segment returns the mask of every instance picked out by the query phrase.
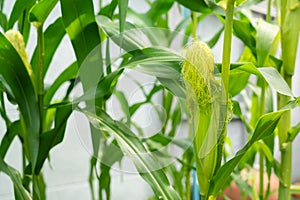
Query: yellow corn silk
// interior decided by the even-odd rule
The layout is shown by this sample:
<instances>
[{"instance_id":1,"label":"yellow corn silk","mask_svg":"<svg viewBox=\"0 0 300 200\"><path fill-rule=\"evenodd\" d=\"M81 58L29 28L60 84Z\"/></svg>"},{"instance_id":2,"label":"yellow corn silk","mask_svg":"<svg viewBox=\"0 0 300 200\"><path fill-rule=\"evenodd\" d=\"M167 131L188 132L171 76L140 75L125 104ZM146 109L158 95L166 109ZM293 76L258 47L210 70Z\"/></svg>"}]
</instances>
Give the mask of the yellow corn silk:
<instances>
[{"instance_id":1,"label":"yellow corn silk","mask_svg":"<svg viewBox=\"0 0 300 200\"><path fill-rule=\"evenodd\" d=\"M10 30L5 33L5 35L6 37L15 49L21 58L25 66L30 77L33 83L33 73L31 65L29 64L27 50L26 52L25 43L23 37L19 31L14 30Z\"/></svg>"},{"instance_id":2,"label":"yellow corn silk","mask_svg":"<svg viewBox=\"0 0 300 200\"><path fill-rule=\"evenodd\" d=\"M200 187L201 196L206 198L209 188L210 181L214 174L218 159L218 140L223 128L226 116L226 105L224 109L224 101L222 89L220 82L214 78L214 60L213 55L209 47L204 43L200 41L195 41L187 46L185 60L182 67L182 74L185 81L186 91L186 99L188 108L190 112L190 117L192 121L194 133L195 134L194 143L195 156L198 180Z\"/></svg>"}]
</instances>

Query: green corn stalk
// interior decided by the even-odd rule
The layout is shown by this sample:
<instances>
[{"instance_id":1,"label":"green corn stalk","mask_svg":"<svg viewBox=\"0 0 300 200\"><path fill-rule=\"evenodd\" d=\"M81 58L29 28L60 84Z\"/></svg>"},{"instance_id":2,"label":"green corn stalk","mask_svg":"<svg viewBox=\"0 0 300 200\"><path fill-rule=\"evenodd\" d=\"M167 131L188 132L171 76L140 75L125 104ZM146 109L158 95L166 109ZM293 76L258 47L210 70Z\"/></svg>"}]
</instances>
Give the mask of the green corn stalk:
<instances>
[{"instance_id":1,"label":"green corn stalk","mask_svg":"<svg viewBox=\"0 0 300 200\"><path fill-rule=\"evenodd\" d=\"M214 175L218 160L218 156L222 156L222 154L218 154L218 140L223 128L224 121L222 117L225 112L226 116L226 110L222 113L222 106L220 103L222 99L222 88L220 82L214 78L214 60L212 52L205 43L199 41L195 41L187 47L186 56L182 69L183 78L185 79L187 104L191 116L193 129L195 134L194 144L195 156L198 180L200 187L200 192L202 199L206 199L210 185L210 181Z\"/></svg>"},{"instance_id":2,"label":"green corn stalk","mask_svg":"<svg viewBox=\"0 0 300 200\"><path fill-rule=\"evenodd\" d=\"M282 75L287 83L292 89L292 78L294 73L297 49L299 36L300 26L298 20L300 16L300 2L293 0L281 0L280 15L281 13L281 34L282 56L283 65L281 71ZM281 174L283 178L280 183L279 192L279 199L282 200L282 199L286 200L290 199L291 172L292 158L292 142L288 140L288 132L291 127L291 113L289 110L281 119L278 128L279 139L280 143L281 157ZM290 101L290 97L282 95L279 95L278 106L279 109L286 105Z\"/></svg>"}]
</instances>

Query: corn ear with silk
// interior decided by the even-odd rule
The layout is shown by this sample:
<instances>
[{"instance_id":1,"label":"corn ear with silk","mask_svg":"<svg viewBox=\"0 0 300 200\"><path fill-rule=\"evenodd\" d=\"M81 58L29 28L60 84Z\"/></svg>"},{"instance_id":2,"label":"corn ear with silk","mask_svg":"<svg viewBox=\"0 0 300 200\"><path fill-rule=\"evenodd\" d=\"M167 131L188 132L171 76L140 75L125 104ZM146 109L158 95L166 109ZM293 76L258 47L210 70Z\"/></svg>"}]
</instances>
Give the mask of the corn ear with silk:
<instances>
[{"instance_id":1,"label":"corn ear with silk","mask_svg":"<svg viewBox=\"0 0 300 200\"><path fill-rule=\"evenodd\" d=\"M194 141L194 149L198 180L200 187L200 193L203 198L206 199L210 185L210 182L216 170L218 161L218 156L222 156L222 152L218 152L218 142L224 126L226 113L226 105L224 109L224 101L222 87L219 80L216 80L214 76L214 60L213 55L209 47L204 43L200 41L193 41L186 49L186 57L182 67L182 74L185 82L186 90L186 97L187 105L192 123L195 136Z\"/></svg>"}]
</instances>

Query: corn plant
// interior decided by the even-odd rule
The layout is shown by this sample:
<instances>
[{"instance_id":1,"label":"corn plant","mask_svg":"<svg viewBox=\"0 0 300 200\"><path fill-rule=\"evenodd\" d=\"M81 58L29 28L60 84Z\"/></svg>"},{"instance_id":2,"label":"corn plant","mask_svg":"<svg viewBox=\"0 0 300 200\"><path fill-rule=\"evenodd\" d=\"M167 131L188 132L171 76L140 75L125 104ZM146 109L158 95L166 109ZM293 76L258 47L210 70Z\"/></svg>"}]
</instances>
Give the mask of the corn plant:
<instances>
[{"instance_id":1,"label":"corn plant","mask_svg":"<svg viewBox=\"0 0 300 200\"><path fill-rule=\"evenodd\" d=\"M253 18L249 13L249 7L261 1L227 0L190 1L186 0L164 0L146 1L150 8L143 15L130 8L129 0L113 0L105 4L99 0L99 12L94 11L94 2L90 0L67 0L15 1L11 15L2 12L3 0L0 4L1 43L0 48L0 114L6 125L6 132L1 141L0 150L0 170L9 176L14 183L15 199L46 199L46 184L41 171L46 160L50 155L51 149L63 140L68 118L73 111L81 112L89 119L93 150L91 161L89 179L92 199L111 199L110 174L112 165L126 157L131 159L138 173L151 187L156 199L186 199L197 198L191 192L191 172L196 169L201 199L216 199L232 179L242 186L248 185L237 175L248 166L253 167L255 156L259 154L259 192L254 189L247 193L253 198L267 199L271 191L264 192L264 181L265 166L269 178L274 171L280 180L279 199L289 199L291 183L291 145L299 130L299 126L291 127L290 111L299 105L299 100L291 91L291 81L294 71L296 52L300 27L296 21L299 16L299 2L291 0L277 2L279 21L278 26L272 21L270 13L270 0L266 20ZM131 70L137 70L154 78L150 91L143 90L141 84L136 81L136 85L141 88L145 100L132 104L124 93L118 89L118 82ZM76 59L51 83L45 83L45 76L50 66L53 56L65 34L69 36ZM159 96L162 103L163 111L156 109L157 116L166 116L161 118L162 129L151 137L140 138L146 134L132 118L145 105L155 105L154 96ZM241 119L248 133L248 141L237 153L229 158L224 150L227 139L227 127L233 115ZM19 138L23 151L19 158L23 160L23 168L21 172L6 163L5 156L15 136ZM209 40L203 42L198 25L210 15L218 19L222 26ZM124 117L117 120L112 117L106 106L114 97L121 105ZM243 43L243 52L236 61L232 62L232 39L233 35ZM26 50L31 29L36 30L37 40L33 56L29 59ZM222 63L217 63L211 50L220 39L223 32ZM61 14L53 24L46 26L47 18L53 9L60 2ZM280 163L274 157L274 140L277 126L282 159ZM244 93L244 99L250 98L252 102L246 111L250 119L235 98L240 93ZM6 109L7 104L14 104L20 115L17 120L11 121ZM185 16L176 24L171 24L171 12L176 7ZM189 128L184 133L185 139L176 139L181 125L185 123L184 116L188 117ZM70 83L64 97L59 99L55 97L55 92L65 83ZM175 156L167 149L170 144L179 147L185 153ZM272 109L272 91L279 93L278 109ZM78 84L83 87L83 94L78 97L69 98ZM111 55L112 45L118 46L120 53L116 58ZM276 54L279 38L281 38L281 58ZM95 177L98 181L98 195L94 187ZM182 46L171 47L179 42ZM249 77L255 77L254 84Z\"/></svg>"}]
</instances>

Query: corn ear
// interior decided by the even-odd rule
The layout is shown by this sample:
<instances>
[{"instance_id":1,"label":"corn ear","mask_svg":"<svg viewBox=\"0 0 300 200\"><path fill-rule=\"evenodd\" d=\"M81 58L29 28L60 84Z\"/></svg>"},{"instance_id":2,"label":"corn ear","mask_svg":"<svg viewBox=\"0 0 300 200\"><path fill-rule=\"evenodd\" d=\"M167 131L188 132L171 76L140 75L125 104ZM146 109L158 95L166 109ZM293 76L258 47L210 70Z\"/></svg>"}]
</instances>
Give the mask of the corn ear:
<instances>
[{"instance_id":1,"label":"corn ear","mask_svg":"<svg viewBox=\"0 0 300 200\"><path fill-rule=\"evenodd\" d=\"M199 41L195 41L186 48L186 57L182 67L182 74L185 81L186 89L186 97L187 103L193 123L193 129L195 133L194 144L197 173L201 196L207 198L210 181L214 174L216 168L218 156L223 154L218 154L218 150L217 146L219 137L222 131L223 125L225 121L221 118L226 118L221 114L226 112L226 106L224 111L221 102L222 104L222 89L221 85L214 77L214 60L213 55L209 47L204 43Z\"/></svg>"},{"instance_id":2,"label":"corn ear","mask_svg":"<svg viewBox=\"0 0 300 200\"><path fill-rule=\"evenodd\" d=\"M5 36L15 49L21 58L24 64L31 79L34 84L33 75L33 73L32 68L30 64L28 59L28 55L25 47L25 43L23 37L19 31L14 30L10 30L5 33Z\"/></svg>"}]
</instances>

